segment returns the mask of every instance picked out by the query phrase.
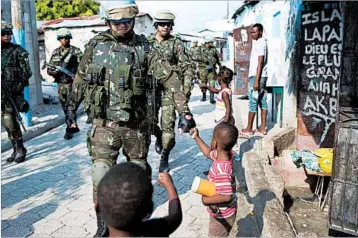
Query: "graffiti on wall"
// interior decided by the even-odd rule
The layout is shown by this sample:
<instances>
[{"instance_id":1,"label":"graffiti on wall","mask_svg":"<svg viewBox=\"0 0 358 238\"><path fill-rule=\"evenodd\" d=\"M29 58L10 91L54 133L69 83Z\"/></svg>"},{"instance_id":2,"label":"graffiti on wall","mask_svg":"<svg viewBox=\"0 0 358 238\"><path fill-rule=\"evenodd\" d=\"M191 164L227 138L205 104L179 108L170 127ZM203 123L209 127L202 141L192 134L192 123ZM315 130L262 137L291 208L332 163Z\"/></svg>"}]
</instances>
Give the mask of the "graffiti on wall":
<instances>
[{"instance_id":1,"label":"graffiti on wall","mask_svg":"<svg viewBox=\"0 0 358 238\"><path fill-rule=\"evenodd\" d=\"M298 109L302 119L299 123L298 128L306 127L305 135L313 135L317 147L333 147L333 136L327 136L334 133L334 125L337 108L338 80L340 76L341 55L342 45L342 17L339 9L323 9L312 11L306 11L302 13L301 26L301 37L300 48L301 52L300 79L298 85L299 100ZM306 125L299 125L303 123Z\"/></svg>"}]
</instances>

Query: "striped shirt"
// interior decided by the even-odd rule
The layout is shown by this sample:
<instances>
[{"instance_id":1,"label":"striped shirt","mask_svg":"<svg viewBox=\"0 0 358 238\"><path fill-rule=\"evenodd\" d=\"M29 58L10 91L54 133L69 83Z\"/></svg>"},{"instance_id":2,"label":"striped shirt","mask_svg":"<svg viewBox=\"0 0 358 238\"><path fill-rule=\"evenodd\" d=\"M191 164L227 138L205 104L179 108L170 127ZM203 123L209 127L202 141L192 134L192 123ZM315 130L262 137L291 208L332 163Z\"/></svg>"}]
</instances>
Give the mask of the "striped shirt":
<instances>
[{"instance_id":1,"label":"striped shirt","mask_svg":"<svg viewBox=\"0 0 358 238\"><path fill-rule=\"evenodd\" d=\"M230 105L231 104L232 98L232 91L230 88L226 88L221 90L220 91L217 96L216 106L215 111L215 122L218 123L219 123L225 119L226 110L225 103L222 96L223 92L224 92L228 93L230 101Z\"/></svg>"},{"instance_id":2,"label":"striped shirt","mask_svg":"<svg viewBox=\"0 0 358 238\"><path fill-rule=\"evenodd\" d=\"M234 153L232 153L232 159L228 161L217 161L217 152L218 151L214 150L210 152L210 157L214 160L209 172L208 176L208 180L215 183L216 187L216 194L221 195L233 195L233 199L227 204L219 204L212 206L208 206L207 210L212 217L217 218L226 218L231 216L235 213L237 208L236 195L236 187L235 176L233 172L233 163Z\"/></svg>"}]
</instances>

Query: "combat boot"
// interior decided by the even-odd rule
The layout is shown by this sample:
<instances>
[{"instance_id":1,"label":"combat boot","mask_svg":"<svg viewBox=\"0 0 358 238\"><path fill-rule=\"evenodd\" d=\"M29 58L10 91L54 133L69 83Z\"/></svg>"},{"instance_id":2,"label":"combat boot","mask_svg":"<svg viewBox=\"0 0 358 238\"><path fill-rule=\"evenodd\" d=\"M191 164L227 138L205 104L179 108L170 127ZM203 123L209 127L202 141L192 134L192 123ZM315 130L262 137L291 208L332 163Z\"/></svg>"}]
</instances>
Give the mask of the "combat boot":
<instances>
[{"instance_id":1,"label":"combat boot","mask_svg":"<svg viewBox=\"0 0 358 238\"><path fill-rule=\"evenodd\" d=\"M107 237L109 236L109 232L108 228L105 223L100 213L98 212L96 213L97 219L97 230L95 235L93 236L96 237Z\"/></svg>"},{"instance_id":2,"label":"combat boot","mask_svg":"<svg viewBox=\"0 0 358 238\"><path fill-rule=\"evenodd\" d=\"M170 171L169 166L169 158L170 150L164 149L162 153L159 167L159 172L168 172Z\"/></svg>"},{"instance_id":3,"label":"combat boot","mask_svg":"<svg viewBox=\"0 0 358 238\"><path fill-rule=\"evenodd\" d=\"M66 129L66 133L65 134L64 139L68 140L73 138L73 134L78 133L80 131L78 127L72 128L67 127Z\"/></svg>"},{"instance_id":4,"label":"combat boot","mask_svg":"<svg viewBox=\"0 0 358 238\"><path fill-rule=\"evenodd\" d=\"M204 101L202 102L206 101L206 92L202 92L203 95L201 101Z\"/></svg>"},{"instance_id":5,"label":"combat boot","mask_svg":"<svg viewBox=\"0 0 358 238\"><path fill-rule=\"evenodd\" d=\"M7 158L7 162L13 162L15 159L17 152L16 143L14 139L11 140L11 141L13 148L13 152L9 158Z\"/></svg>"},{"instance_id":6,"label":"combat boot","mask_svg":"<svg viewBox=\"0 0 358 238\"><path fill-rule=\"evenodd\" d=\"M72 134L71 128L66 128L66 132L64 136L65 141L66 140L69 140L73 138L73 132Z\"/></svg>"},{"instance_id":7,"label":"combat boot","mask_svg":"<svg viewBox=\"0 0 358 238\"><path fill-rule=\"evenodd\" d=\"M215 104L216 102L214 99L214 93L210 92L210 102L211 104Z\"/></svg>"},{"instance_id":8,"label":"combat boot","mask_svg":"<svg viewBox=\"0 0 358 238\"><path fill-rule=\"evenodd\" d=\"M27 151L23 144L23 143L22 139L18 139L17 141L16 139L16 150L17 152L14 160L16 163L20 163L25 161L25 159Z\"/></svg>"}]
</instances>

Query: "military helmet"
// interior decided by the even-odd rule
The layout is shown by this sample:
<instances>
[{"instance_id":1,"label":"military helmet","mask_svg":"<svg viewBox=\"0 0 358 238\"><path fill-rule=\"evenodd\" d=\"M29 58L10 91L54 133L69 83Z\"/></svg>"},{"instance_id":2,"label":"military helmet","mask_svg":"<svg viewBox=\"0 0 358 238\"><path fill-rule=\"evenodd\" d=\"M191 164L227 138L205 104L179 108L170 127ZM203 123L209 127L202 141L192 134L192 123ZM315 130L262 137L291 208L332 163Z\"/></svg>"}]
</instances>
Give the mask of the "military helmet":
<instances>
[{"instance_id":1,"label":"military helmet","mask_svg":"<svg viewBox=\"0 0 358 238\"><path fill-rule=\"evenodd\" d=\"M13 27L11 23L5 21L1 21L1 32L4 33L6 32L11 33L12 36L12 31Z\"/></svg>"},{"instance_id":2,"label":"military helmet","mask_svg":"<svg viewBox=\"0 0 358 238\"><path fill-rule=\"evenodd\" d=\"M213 38L210 37L205 39L205 43L212 43L213 42Z\"/></svg>"},{"instance_id":3,"label":"military helmet","mask_svg":"<svg viewBox=\"0 0 358 238\"><path fill-rule=\"evenodd\" d=\"M116 22L114 23L128 22L132 21L137 15L139 12L138 7L135 2L135 0L124 0L120 1L115 1L116 6L114 7L110 7L106 8L105 12L105 16L104 18L109 21Z\"/></svg>"},{"instance_id":4,"label":"military helmet","mask_svg":"<svg viewBox=\"0 0 358 238\"><path fill-rule=\"evenodd\" d=\"M171 12L168 10L160 10L155 14L154 19L153 25L156 25L158 23L168 23L168 22L173 24L174 26L175 15Z\"/></svg>"},{"instance_id":5,"label":"military helmet","mask_svg":"<svg viewBox=\"0 0 358 238\"><path fill-rule=\"evenodd\" d=\"M69 29L67 28L60 28L57 32L57 40L61 39L62 38L68 37L68 38L72 39L72 35Z\"/></svg>"}]
</instances>

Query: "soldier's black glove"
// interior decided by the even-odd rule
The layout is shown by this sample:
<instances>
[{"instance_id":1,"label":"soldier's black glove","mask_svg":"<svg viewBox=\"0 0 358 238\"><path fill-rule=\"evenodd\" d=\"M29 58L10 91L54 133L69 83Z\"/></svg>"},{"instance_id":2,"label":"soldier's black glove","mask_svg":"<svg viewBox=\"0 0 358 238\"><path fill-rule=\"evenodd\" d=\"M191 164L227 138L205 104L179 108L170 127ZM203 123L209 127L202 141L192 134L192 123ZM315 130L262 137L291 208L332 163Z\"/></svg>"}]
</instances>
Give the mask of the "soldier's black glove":
<instances>
[{"instance_id":1,"label":"soldier's black glove","mask_svg":"<svg viewBox=\"0 0 358 238\"><path fill-rule=\"evenodd\" d=\"M178 128L182 129L184 133L188 133L192 128L196 127L196 124L191 113L181 113L179 116ZM191 117L191 119L189 120L184 117L188 115L192 116Z\"/></svg>"}]
</instances>

